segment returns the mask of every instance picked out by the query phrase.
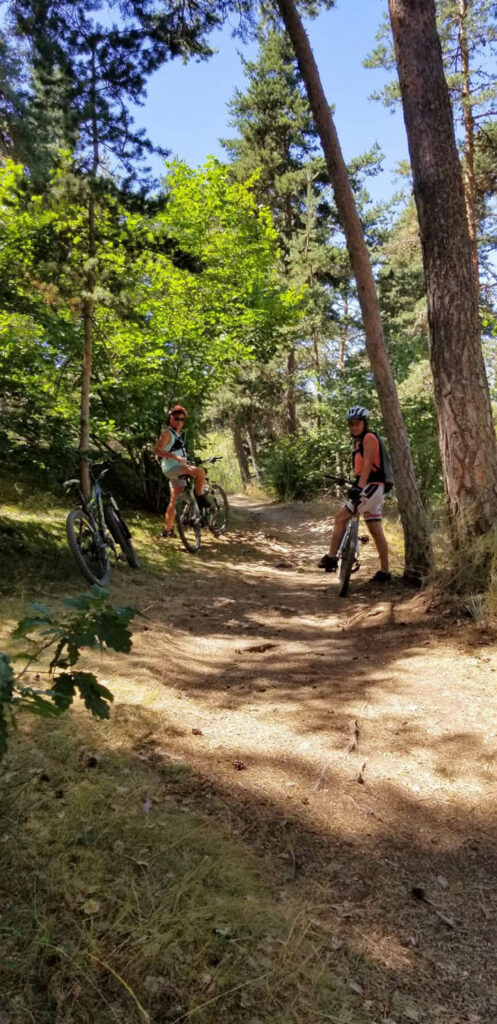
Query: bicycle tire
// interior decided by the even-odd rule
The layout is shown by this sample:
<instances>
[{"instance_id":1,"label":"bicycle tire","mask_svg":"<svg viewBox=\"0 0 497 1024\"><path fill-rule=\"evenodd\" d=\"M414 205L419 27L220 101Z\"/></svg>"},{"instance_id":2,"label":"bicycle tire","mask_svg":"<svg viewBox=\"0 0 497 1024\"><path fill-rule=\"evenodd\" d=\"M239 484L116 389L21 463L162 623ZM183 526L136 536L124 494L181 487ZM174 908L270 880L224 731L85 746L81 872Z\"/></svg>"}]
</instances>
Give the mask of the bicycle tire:
<instances>
[{"instance_id":1,"label":"bicycle tire","mask_svg":"<svg viewBox=\"0 0 497 1024\"><path fill-rule=\"evenodd\" d=\"M116 544L119 545L128 563L132 568L137 569L141 568L139 559L131 541L131 535L126 523L119 513L116 512L112 505L108 505L105 509L105 516L106 524Z\"/></svg>"},{"instance_id":2,"label":"bicycle tire","mask_svg":"<svg viewBox=\"0 0 497 1024\"><path fill-rule=\"evenodd\" d=\"M227 495L220 485L214 483L209 485L209 489L205 496L209 502L212 510L209 514L207 521L208 528L215 537L220 536L226 532L228 526L229 512L229 505Z\"/></svg>"},{"instance_id":3,"label":"bicycle tire","mask_svg":"<svg viewBox=\"0 0 497 1024\"><path fill-rule=\"evenodd\" d=\"M347 526L347 534L339 553L338 571L339 591L339 596L343 597L347 596L350 578L356 555L359 523L357 517L353 517Z\"/></svg>"},{"instance_id":4,"label":"bicycle tire","mask_svg":"<svg viewBox=\"0 0 497 1024\"><path fill-rule=\"evenodd\" d=\"M110 582L110 565L108 549L102 542L89 516L82 509L75 509L69 512L66 522L66 531L69 547L82 573L89 582L104 587Z\"/></svg>"},{"instance_id":5,"label":"bicycle tire","mask_svg":"<svg viewBox=\"0 0 497 1024\"><path fill-rule=\"evenodd\" d=\"M187 495L180 495L177 501L176 510L176 521L179 535L183 545L188 552L192 553L196 553L200 547L201 539L201 525L195 509L193 498Z\"/></svg>"}]
</instances>

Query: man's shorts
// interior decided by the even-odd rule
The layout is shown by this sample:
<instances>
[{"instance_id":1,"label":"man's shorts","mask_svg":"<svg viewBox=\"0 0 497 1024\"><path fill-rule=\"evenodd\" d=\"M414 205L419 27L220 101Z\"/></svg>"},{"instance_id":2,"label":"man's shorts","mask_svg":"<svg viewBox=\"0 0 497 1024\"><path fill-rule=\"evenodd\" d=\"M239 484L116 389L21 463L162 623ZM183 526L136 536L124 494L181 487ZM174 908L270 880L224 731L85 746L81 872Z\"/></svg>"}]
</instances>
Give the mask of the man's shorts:
<instances>
[{"instance_id":1,"label":"man's shorts","mask_svg":"<svg viewBox=\"0 0 497 1024\"><path fill-rule=\"evenodd\" d=\"M381 522L382 518L382 505L384 497L384 483L368 483L364 489L364 495L361 499L357 507L358 514L363 515L366 522ZM355 510L353 502L347 501L345 506L352 514Z\"/></svg>"},{"instance_id":2,"label":"man's shorts","mask_svg":"<svg viewBox=\"0 0 497 1024\"><path fill-rule=\"evenodd\" d=\"M162 460L161 465L162 471L169 481L174 482L175 486L182 489L186 487L187 479L184 475L180 480L180 476L185 471L184 467L179 464L169 468L164 468L164 464L165 460Z\"/></svg>"}]
</instances>

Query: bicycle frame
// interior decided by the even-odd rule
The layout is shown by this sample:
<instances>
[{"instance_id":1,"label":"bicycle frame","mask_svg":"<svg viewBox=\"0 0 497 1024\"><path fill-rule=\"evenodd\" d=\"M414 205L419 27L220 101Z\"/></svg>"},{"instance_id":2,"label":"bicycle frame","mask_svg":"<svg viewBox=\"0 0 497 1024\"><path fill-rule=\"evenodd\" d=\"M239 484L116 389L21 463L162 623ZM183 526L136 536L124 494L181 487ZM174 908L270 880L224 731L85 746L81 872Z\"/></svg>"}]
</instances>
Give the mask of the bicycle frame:
<instances>
[{"instance_id":1,"label":"bicycle frame","mask_svg":"<svg viewBox=\"0 0 497 1024\"><path fill-rule=\"evenodd\" d=\"M116 550L114 541L106 526L104 504L104 492L99 482L109 469L106 465L97 480L91 479L91 492L89 500L86 498L79 484L79 480L72 480L65 482L69 484L73 483L77 484L77 489L82 508L87 515L93 527L101 538L104 545L108 545L116 555ZM109 500L118 513L119 511L117 504L109 494Z\"/></svg>"},{"instance_id":2,"label":"bicycle frame","mask_svg":"<svg viewBox=\"0 0 497 1024\"><path fill-rule=\"evenodd\" d=\"M339 583L340 582L339 596L344 598L347 594L350 576L360 568L360 552L362 539L359 535L359 515L357 511L351 513L345 527L344 533L341 540L337 554ZM332 483L337 484L346 500L346 489L352 486L352 482L342 477L330 476L326 478Z\"/></svg>"},{"instance_id":3,"label":"bicycle frame","mask_svg":"<svg viewBox=\"0 0 497 1024\"><path fill-rule=\"evenodd\" d=\"M194 504L196 517L197 516L200 520L201 516L200 508L197 501L197 497L194 488L194 478L188 474L186 480L186 484L183 493L189 492ZM194 460L195 464L199 466L201 465L204 467L205 477L205 482L207 486L207 492L209 485L209 476L207 466L209 464L218 461L220 457L213 457L215 458L205 460L199 459Z\"/></svg>"},{"instance_id":4,"label":"bicycle frame","mask_svg":"<svg viewBox=\"0 0 497 1024\"><path fill-rule=\"evenodd\" d=\"M358 513L351 514L351 516L346 526L344 534L340 543L337 558L340 559L348 543L352 527L353 521L359 519ZM361 542L358 534L355 546L355 552L357 563L359 561Z\"/></svg>"}]
</instances>

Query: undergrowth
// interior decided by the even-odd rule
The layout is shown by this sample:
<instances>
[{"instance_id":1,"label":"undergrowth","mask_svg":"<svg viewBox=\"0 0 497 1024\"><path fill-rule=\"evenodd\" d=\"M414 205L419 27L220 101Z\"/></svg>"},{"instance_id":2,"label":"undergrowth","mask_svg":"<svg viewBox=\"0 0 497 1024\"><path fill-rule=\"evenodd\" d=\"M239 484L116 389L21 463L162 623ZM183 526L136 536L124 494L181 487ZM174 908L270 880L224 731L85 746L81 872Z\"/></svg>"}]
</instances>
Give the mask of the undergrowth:
<instances>
[{"instance_id":1,"label":"undergrowth","mask_svg":"<svg viewBox=\"0 0 497 1024\"><path fill-rule=\"evenodd\" d=\"M68 512L72 506L70 496L65 503L61 497L3 478L1 482L0 519L0 558L2 569L0 576L0 594L16 595L29 601L32 597L60 591L61 583L69 590L81 590L83 579L68 547L65 525ZM175 545L163 545L159 548L155 542L163 526L162 517L137 512L129 514L126 510L126 518L144 569L163 571L180 568L181 554ZM123 561L113 562L112 572L121 576L134 574Z\"/></svg>"},{"instance_id":2,"label":"undergrowth","mask_svg":"<svg viewBox=\"0 0 497 1024\"><path fill-rule=\"evenodd\" d=\"M256 859L207 817L192 812L182 798L181 778L188 768L165 757L162 765L151 768L143 752L143 731L150 723L139 710L123 708L105 729L74 712L71 723L60 721L24 729L6 763L0 807L4 830L0 847L0 889L3 910L1 927L0 1010L12 1024L116 1024L171 1024L189 1020L210 1024L230 1024L234 1022L300 1024L329 1019L348 1024L365 1020L357 1001L335 977L333 948L310 915L283 898L284 870L268 858ZM206 813L215 796L205 793Z\"/></svg>"},{"instance_id":3,"label":"undergrowth","mask_svg":"<svg viewBox=\"0 0 497 1024\"><path fill-rule=\"evenodd\" d=\"M497 624L497 525L485 534L476 538L469 544L454 546L445 518L440 517L440 521L434 532L435 566L430 582L436 591L457 604L462 612L484 624L493 625Z\"/></svg>"}]
</instances>

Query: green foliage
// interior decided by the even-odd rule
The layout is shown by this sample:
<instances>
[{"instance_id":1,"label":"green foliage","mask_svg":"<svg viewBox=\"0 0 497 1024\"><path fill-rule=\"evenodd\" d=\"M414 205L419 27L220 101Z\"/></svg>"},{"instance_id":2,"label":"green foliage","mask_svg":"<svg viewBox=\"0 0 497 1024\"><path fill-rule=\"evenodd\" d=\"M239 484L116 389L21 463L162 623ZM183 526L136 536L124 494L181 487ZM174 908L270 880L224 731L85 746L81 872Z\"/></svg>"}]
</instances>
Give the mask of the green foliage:
<instances>
[{"instance_id":1,"label":"green foliage","mask_svg":"<svg viewBox=\"0 0 497 1024\"><path fill-rule=\"evenodd\" d=\"M299 294L281 286L276 278L277 242L269 213L256 205L251 185L230 182L225 167L212 159L203 170L191 171L184 163L169 166L164 198L154 206L132 212L110 193L96 198L98 256L94 259L100 297L93 316L94 336L93 430L100 438L116 437L127 450L142 487L144 469L142 447L157 437L167 405L180 398L190 407L194 441L204 402L217 382L228 377L234 365L275 348L282 331L301 316ZM30 195L22 169L9 162L0 172L0 291L2 295L0 377L0 449L11 465L34 467L47 477L71 473L78 437L82 294L81 269L88 247L85 213L87 187L67 157L51 178L51 184L43 196ZM178 257L185 246L201 272L193 274Z\"/></svg>"},{"instance_id":2,"label":"green foliage","mask_svg":"<svg viewBox=\"0 0 497 1024\"><path fill-rule=\"evenodd\" d=\"M56 614L43 604L36 603L30 604L30 614L20 621L11 636L15 640L26 639L30 648L15 657L25 660L24 669L14 673L12 658L0 653L0 758L6 753L9 723L13 723L13 712L24 709L42 717L51 717L67 710L77 694L82 698L86 708L96 717L108 718L113 695L98 680L94 673L74 668L80 659L81 649L109 648L122 653L129 653L132 641L129 624L137 612L128 606L113 606L108 602L108 593L95 585L89 592L64 601L65 614ZM22 684L23 677L47 652L51 652L49 667L50 686L44 689Z\"/></svg>"},{"instance_id":3,"label":"green foliage","mask_svg":"<svg viewBox=\"0 0 497 1024\"><path fill-rule=\"evenodd\" d=\"M293 436L280 438L267 448L261 459L264 472L264 481L275 493L280 500L305 500L312 497L326 486L326 474L351 476L350 455L349 457L350 444L344 427L341 438L334 437L327 428Z\"/></svg>"}]
</instances>

